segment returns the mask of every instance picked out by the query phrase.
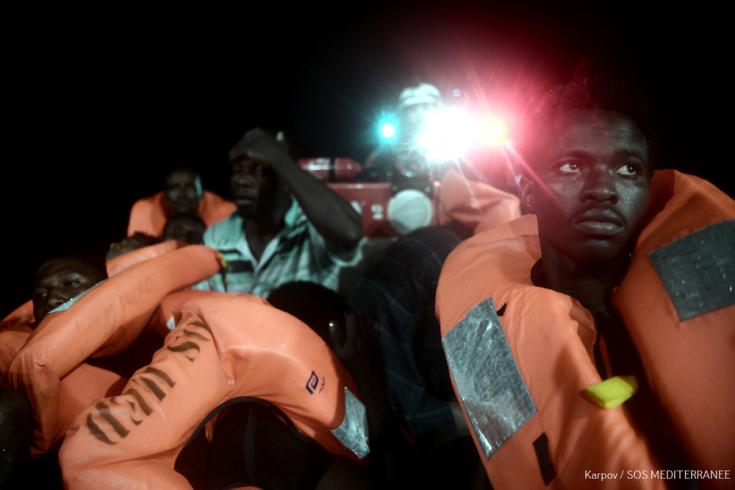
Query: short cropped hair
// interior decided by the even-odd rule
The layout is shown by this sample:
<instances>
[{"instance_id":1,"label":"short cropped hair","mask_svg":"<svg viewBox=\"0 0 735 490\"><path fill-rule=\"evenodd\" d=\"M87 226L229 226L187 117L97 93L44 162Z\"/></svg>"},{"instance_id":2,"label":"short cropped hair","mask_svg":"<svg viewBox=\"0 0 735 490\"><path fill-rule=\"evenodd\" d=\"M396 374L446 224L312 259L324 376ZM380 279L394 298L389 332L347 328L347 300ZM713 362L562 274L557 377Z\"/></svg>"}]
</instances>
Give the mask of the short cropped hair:
<instances>
[{"instance_id":1,"label":"short cropped hair","mask_svg":"<svg viewBox=\"0 0 735 490\"><path fill-rule=\"evenodd\" d=\"M653 113L641 90L632 83L601 72L592 73L578 71L569 82L554 87L530 110L518 148L519 152L530 166L534 167L540 156L545 136L558 119L571 112L589 110L597 110L622 114L633 121L646 139L649 146L649 164L654 165L656 150L655 123Z\"/></svg>"}]
</instances>

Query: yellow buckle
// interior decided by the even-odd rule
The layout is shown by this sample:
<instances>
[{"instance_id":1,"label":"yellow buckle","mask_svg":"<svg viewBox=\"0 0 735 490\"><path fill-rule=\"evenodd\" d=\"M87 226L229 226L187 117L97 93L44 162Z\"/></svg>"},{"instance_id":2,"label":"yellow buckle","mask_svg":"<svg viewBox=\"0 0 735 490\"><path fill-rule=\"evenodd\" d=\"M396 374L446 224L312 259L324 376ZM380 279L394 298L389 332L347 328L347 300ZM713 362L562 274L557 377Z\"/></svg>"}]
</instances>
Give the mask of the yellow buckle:
<instances>
[{"instance_id":1,"label":"yellow buckle","mask_svg":"<svg viewBox=\"0 0 735 490\"><path fill-rule=\"evenodd\" d=\"M638 384L635 376L615 376L585 388L584 393L587 399L604 409L609 409L617 407L629 399L637 392Z\"/></svg>"}]
</instances>

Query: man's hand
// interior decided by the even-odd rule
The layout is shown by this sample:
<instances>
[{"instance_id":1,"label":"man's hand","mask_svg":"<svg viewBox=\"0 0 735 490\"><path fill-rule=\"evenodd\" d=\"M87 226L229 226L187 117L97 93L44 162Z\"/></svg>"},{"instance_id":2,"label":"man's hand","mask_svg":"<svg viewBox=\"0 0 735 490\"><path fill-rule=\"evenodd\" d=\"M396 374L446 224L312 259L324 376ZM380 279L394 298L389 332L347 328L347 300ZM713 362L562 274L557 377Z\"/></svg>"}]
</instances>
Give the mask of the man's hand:
<instances>
[{"instance_id":1,"label":"man's hand","mask_svg":"<svg viewBox=\"0 0 735 490\"><path fill-rule=\"evenodd\" d=\"M255 128L246 133L231 151L230 160L235 159L232 157L245 157L268 165L272 165L286 160L290 160L285 144L283 133L279 132L275 140L265 131L259 128Z\"/></svg>"}]
</instances>

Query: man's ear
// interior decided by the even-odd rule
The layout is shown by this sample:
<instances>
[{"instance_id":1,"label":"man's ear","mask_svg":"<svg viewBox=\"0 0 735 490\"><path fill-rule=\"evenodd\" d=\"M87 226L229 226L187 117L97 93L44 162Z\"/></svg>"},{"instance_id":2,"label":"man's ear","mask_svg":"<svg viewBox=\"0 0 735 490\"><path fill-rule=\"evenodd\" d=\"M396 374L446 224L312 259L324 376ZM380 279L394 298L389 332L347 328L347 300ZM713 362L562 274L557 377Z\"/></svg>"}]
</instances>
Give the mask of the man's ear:
<instances>
[{"instance_id":1,"label":"man's ear","mask_svg":"<svg viewBox=\"0 0 735 490\"><path fill-rule=\"evenodd\" d=\"M536 190L535 183L527 175L521 175L519 182L520 195L521 199L521 210L522 214L534 214L536 211L536 202L535 194Z\"/></svg>"}]
</instances>

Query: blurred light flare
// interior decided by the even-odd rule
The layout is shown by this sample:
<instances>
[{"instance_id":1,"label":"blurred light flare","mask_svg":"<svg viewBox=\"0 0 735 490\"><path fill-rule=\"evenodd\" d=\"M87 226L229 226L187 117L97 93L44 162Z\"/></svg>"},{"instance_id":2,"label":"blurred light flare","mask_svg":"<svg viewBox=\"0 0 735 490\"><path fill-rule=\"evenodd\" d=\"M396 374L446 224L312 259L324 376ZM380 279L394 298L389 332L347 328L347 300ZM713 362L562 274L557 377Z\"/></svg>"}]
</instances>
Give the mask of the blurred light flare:
<instances>
[{"instance_id":1,"label":"blurred light flare","mask_svg":"<svg viewBox=\"0 0 735 490\"><path fill-rule=\"evenodd\" d=\"M396 142L398 138L399 128L398 118L394 115L390 113L382 113L378 121L377 128L378 138L381 145L391 145Z\"/></svg>"},{"instance_id":2,"label":"blurred light flare","mask_svg":"<svg viewBox=\"0 0 735 490\"><path fill-rule=\"evenodd\" d=\"M385 122L387 123L383 123L380 129L381 135L384 139L392 139L396 134L396 130L395 126L391 123L389 122Z\"/></svg>"},{"instance_id":3,"label":"blurred light flare","mask_svg":"<svg viewBox=\"0 0 735 490\"><path fill-rule=\"evenodd\" d=\"M475 150L500 149L509 144L508 126L504 118L496 114L487 113L479 116L468 112L463 107L451 106L429 111L425 116L422 129L416 137L415 145L425 156L430 163L451 160L464 157L470 152Z\"/></svg>"}]
</instances>

